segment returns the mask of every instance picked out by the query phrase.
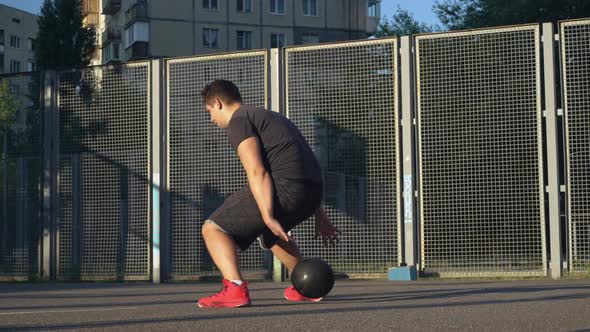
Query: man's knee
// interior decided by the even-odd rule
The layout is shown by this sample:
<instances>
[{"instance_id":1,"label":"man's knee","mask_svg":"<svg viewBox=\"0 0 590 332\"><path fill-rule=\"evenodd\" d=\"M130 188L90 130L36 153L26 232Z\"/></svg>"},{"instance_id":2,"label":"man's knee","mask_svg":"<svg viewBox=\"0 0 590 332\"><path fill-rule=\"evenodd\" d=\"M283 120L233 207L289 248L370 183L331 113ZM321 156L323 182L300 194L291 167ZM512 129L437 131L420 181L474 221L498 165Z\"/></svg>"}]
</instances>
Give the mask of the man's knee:
<instances>
[{"instance_id":1,"label":"man's knee","mask_svg":"<svg viewBox=\"0 0 590 332\"><path fill-rule=\"evenodd\" d=\"M205 221L202 227L202 236L205 237L212 233L212 232L216 232L220 231L225 233L226 232L222 229L216 224L211 220L209 220L209 219Z\"/></svg>"}]
</instances>

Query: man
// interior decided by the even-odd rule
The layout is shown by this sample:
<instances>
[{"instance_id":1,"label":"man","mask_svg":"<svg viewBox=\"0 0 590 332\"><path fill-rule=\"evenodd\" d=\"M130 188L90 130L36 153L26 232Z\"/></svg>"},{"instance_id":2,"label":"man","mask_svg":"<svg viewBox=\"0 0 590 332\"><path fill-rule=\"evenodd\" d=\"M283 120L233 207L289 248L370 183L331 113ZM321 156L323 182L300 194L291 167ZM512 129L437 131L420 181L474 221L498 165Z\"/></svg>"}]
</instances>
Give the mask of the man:
<instances>
[{"instance_id":1,"label":"man","mask_svg":"<svg viewBox=\"0 0 590 332\"><path fill-rule=\"evenodd\" d=\"M212 120L219 128L227 130L229 142L238 155L247 174L248 186L228 197L225 201L205 222L202 229L202 234L210 255L223 276L223 289L220 293L198 300L198 307L237 307L248 306L251 302L246 281L242 280L238 264L238 249L245 251L257 238L264 249L269 249L291 271L302 258L296 242L287 235L288 231L312 215L316 216L316 237L320 236L325 244L334 244L338 239L338 230L329 220L321 206L323 186L320 166L311 149L300 132L290 120L277 113L243 104L239 89L231 82L217 79L200 91ZM316 302L322 299L305 298L290 286L284 292L284 297L290 301L309 301Z\"/></svg>"}]
</instances>

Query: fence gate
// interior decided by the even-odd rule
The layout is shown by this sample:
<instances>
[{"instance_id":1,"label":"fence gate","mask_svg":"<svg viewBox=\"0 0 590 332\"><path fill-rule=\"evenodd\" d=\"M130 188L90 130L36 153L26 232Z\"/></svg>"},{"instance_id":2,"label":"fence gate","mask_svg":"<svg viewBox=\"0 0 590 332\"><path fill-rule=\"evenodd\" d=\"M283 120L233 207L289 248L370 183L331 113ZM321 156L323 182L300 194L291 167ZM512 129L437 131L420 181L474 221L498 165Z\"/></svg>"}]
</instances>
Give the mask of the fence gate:
<instances>
[{"instance_id":1,"label":"fence gate","mask_svg":"<svg viewBox=\"0 0 590 332\"><path fill-rule=\"evenodd\" d=\"M330 218L342 232L340 243L332 248L325 248L320 241L314 239L314 218L294 229L293 233L305 256L326 258L337 271L344 272L354 277L383 277L390 267L397 266L399 261L400 181L398 92L397 38L285 48L285 65L286 115L297 125L312 147L321 165L324 178L324 206Z\"/></svg>"},{"instance_id":2,"label":"fence gate","mask_svg":"<svg viewBox=\"0 0 590 332\"><path fill-rule=\"evenodd\" d=\"M489 275L546 275L546 258L542 142L541 81L539 25L529 25L505 28L415 36L419 154L421 241L421 258L424 269L444 276Z\"/></svg>"},{"instance_id":3,"label":"fence gate","mask_svg":"<svg viewBox=\"0 0 590 332\"><path fill-rule=\"evenodd\" d=\"M566 128L565 133L567 168L567 191L569 207L568 215L569 219L569 267L572 272L588 272L590 268L590 20L562 21L560 25L561 39L561 54L563 85L563 96Z\"/></svg>"},{"instance_id":4,"label":"fence gate","mask_svg":"<svg viewBox=\"0 0 590 332\"><path fill-rule=\"evenodd\" d=\"M150 187L149 181L150 117L150 68L149 61L122 65L97 67L76 71L59 72L57 76L57 102L60 126L59 131L60 168L59 173L59 205L57 275L59 279L101 280L105 279L144 280L150 279L150 225L149 213Z\"/></svg>"},{"instance_id":5,"label":"fence gate","mask_svg":"<svg viewBox=\"0 0 590 332\"><path fill-rule=\"evenodd\" d=\"M168 276L173 279L194 279L219 273L209 255L201 234L202 223L216 208L222 204L226 196L248 184L245 173L238 157L229 144L225 131L218 128L211 122L200 95L201 88L215 79L225 79L234 82L239 88L245 103L263 107L268 107L268 54L265 50L236 53L166 60L167 122L167 189L169 193L169 259ZM255 244L241 255L240 262L241 268L245 274L267 277L273 263L270 255Z\"/></svg>"}]
</instances>

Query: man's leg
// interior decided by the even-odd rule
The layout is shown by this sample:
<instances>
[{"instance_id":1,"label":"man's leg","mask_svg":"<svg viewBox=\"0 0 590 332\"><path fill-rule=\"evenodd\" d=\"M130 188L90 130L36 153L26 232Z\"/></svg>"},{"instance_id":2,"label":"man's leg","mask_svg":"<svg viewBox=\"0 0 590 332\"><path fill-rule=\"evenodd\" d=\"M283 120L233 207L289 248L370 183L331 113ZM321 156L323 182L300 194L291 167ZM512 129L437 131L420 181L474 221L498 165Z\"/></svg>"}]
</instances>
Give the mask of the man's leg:
<instances>
[{"instance_id":1,"label":"man's leg","mask_svg":"<svg viewBox=\"0 0 590 332\"><path fill-rule=\"evenodd\" d=\"M214 262L221 272L224 278L228 280L243 280L239 270L238 249L237 245L232 237L226 233L213 223L205 222L202 229L202 234L209 252Z\"/></svg>"},{"instance_id":2,"label":"man's leg","mask_svg":"<svg viewBox=\"0 0 590 332\"><path fill-rule=\"evenodd\" d=\"M287 267L290 274L296 265L302 258L300 251L295 241L292 238L288 243L281 239L279 239L277 243L271 248L271 250L277 259Z\"/></svg>"}]
</instances>

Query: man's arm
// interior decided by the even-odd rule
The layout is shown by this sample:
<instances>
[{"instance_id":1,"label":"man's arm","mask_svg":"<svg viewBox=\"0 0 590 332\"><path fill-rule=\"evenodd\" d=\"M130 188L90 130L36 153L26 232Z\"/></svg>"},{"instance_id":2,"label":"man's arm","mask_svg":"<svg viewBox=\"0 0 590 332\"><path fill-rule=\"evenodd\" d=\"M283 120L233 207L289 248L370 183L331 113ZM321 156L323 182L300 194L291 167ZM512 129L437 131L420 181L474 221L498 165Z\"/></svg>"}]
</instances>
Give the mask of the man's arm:
<instances>
[{"instance_id":1,"label":"man's arm","mask_svg":"<svg viewBox=\"0 0 590 332\"><path fill-rule=\"evenodd\" d=\"M274 218L273 203L273 185L272 178L264 166L260 150L260 146L256 137L249 137L240 143L237 150L239 157L246 172L250 188L259 208L264 221L268 228L277 236L288 242L289 238L278 221Z\"/></svg>"}]
</instances>

